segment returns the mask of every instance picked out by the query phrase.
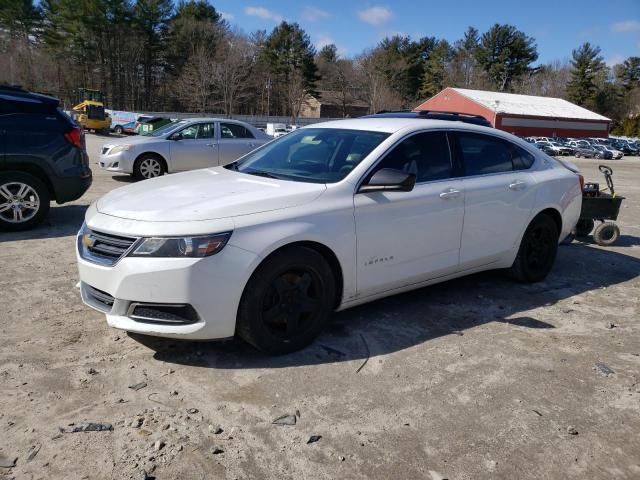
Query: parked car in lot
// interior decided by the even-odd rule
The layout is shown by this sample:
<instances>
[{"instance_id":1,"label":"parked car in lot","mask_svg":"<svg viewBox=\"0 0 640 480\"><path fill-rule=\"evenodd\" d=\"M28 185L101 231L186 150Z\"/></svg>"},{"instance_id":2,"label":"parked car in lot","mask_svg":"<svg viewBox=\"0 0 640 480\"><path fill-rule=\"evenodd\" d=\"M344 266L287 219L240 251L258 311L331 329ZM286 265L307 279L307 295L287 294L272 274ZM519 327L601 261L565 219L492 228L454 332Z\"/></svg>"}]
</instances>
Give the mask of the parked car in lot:
<instances>
[{"instance_id":1,"label":"parked car in lot","mask_svg":"<svg viewBox=\"0 0 640 480\"><path fill-rule=\"evenodd\" d=\"M60 204L75 200L82 196L91 184L92 180L82 129L60 108L58 99L30 92L17 88L0 86L0 163L0 230L22 230L36 225L46 217L52 200Z\"/></svg>"},{"instance_id":2,"label":"parked car in lot","mask_svg":"<svg viewBox=\"0 0 640 480\"><path fill-rule=\"evenodd\" d=\"M167 173L224 165L235 160L261 145L271 140L269 136L250 125L240 121L210 118L183 120L168 124L146 135L130 138L113 140L103 145L99 163L100 167L112 172L131 174L139 179L152 178Z\"/></svg>"},{"instance_id":3,"label":"parked car in lot","mask_svg":"<svg viewBox=\"0 0 640 480\"><path fill-rule=\"evenodd\" d=\"M610 153L612 159L620 159L624 156L623 152L612 147L608 145L601 144L594 147L600 150L604 150Z\"/></svg>"},{"instance_id":4,"label":"parked car in lot","mask_svg":"<svg viewBox=\"0 0 640 480\"><path fill-rule=\"evenodd\" d=\"M77 254L83 302L105 313L110 326L143 334L189 339L227 338L236 334L263 351L276 354L297 350L312 341L326 324L332 312L433 283L488 269L508 269L518 281L535 282L544 279L554 264L558 242L569 234L579 218L581 203L581 180L577 174L513 135L490 128L465 123L409 118L370 118L327 122L299 129L261 147L241 159L226 166L158 178L113 190L90 207L77 238Z\"/></svg>"},{"instance_id":5,"label":"parked car in lot","mask_svg":"<svg viewBox=\"0 0 640 480\"><path fill-rule=\"evenodd\" d=\"M584 158L596 158L598 152L594 148L585 142L584 143L572 142L568 143L570 147L574 149L574 156L577 158L583 157Z\"/></svg>"},{"instance_id":6,"label":"parked car in lot","mask_svg":"<svg viewBox=\"0 0 640 480\"><path fill-rule=\"evenodd\" d=\"M117 125L113 132L121 134L123 133L128 134L138 134L138 128L141 123L151 119L154 117L144 116L139 116L136 120L126 123L122 125Z\"/></svg>"},{"instance_id":7,"label":"parked car in lot","mask_svg":"<svg viewBox=\"0 0 640 480\"><path fill-rule=\"evenodd\" d=\"M628 142L619 140L613 143L614 148L623 152L624 155L635 156L640 155L639 149L633 144Z\"/></svg>"},{"instance_id":8,"label":"parked car in lot","mask_svg":"<svg viewBox=\"0 0 640 480\"><path fill-rule=\"evenodd\" d=\"M612 152L605 148L603 145L596 144L592 146L596 151L596 157L594 158L607 159L611 159L614 157L613 156Z\"/></svg>"},{"instance_id":9,"label":"parked car in lot","mask_svg":"<svg viewBox=\"0 0 640 480\"><path fill-rule=\"evenodd\" d=\"M561 145L561 144L554 142L539 141L534 144L540 148L540 146L546 147L546 149L554 152L554 155L570 155L574 154L574 150L570 147Z\"/></svg>"}]
</instances>

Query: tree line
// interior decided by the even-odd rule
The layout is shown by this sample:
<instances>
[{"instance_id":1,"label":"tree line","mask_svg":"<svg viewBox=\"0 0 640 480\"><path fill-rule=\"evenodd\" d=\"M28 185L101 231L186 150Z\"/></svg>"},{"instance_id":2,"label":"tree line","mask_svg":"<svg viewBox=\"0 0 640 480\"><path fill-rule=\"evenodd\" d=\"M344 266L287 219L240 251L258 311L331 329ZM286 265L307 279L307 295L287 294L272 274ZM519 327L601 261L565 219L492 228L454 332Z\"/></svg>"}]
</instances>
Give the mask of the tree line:
<instances>
[{"instance_id":1,"label":"tree line","mask_svg":"<svg viewBox=\"0 0 640 480\"><path fill-rule=\"evenodd\" d=\"M260 30L247 34L230 25L212 5L202 0L102 0L0 0L0 83L15 84L57 96L70 107L80 86L103 90L110 108L137 111L182 111L218 113L299 116L305 97L330 89L346 114L349 103L365 102L371 112L387 109L412 108L447 86L561 97L614 119L615 132L638 136L640 105L640 57L631 57L612 67L606 65L598 47L587 42L573 50L570 61L539 64L536 40L511 25L496 24L483 33L470 26L461 38L453 43L430 35L417 39L396 35L351 58L341 57L335 45L324 45L318 52L307 34L298 24L283 21L270 32Z\"/></svg>"}]
</instances>

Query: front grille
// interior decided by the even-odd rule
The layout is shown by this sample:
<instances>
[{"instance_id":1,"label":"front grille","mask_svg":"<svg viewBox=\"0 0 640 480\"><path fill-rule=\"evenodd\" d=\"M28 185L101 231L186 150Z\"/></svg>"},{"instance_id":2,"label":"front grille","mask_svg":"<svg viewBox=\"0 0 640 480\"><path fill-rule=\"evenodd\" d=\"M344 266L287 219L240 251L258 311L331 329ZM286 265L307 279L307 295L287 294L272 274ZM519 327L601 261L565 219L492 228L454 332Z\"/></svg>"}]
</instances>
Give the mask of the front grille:
<instances>
[{"instance_id":1,"label":"front grille","mask_svg":"<svg viewBox=\"0 0 640 480\"><path fill-rule=\"evenodd\" d=\"M115 298L107 293L85 284L85 290L87 301L97 308L107 312L111 311L114 303Z\"/></svg>"},{"instance_id":2,"label":"front grille","mask_svg":"<svg viewBox=\"0 0 640 480\"><path fill-rule=\"evenodd\" d=\"M116 235L93 231L86 228L78 238L78 247L82 257L91 262L109 266L113 265L129 251L137 240L137 238Z\"/></svg>"},{"instance_id":3,"label":"front grille","mask_svg":"<svg viewBox=\"0 0 640 480\"><path fill-rule=\"evenodd\" d=\"M146 323L186 324L197 322L199 319L198 314L192 306L187 304L161 304L139 303L132 303L130 307L128 316L135 321Z\"/></svg>"}]
</instances>

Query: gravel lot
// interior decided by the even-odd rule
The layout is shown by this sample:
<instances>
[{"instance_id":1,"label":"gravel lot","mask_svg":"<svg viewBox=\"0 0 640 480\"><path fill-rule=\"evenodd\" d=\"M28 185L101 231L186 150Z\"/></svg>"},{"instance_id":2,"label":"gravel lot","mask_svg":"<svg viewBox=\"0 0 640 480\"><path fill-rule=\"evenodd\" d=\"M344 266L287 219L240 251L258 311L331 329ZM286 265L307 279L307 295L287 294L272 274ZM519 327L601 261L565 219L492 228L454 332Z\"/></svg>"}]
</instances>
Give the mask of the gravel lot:
<instances>
[{"instance_id":1,"label":"gravel lot","mask_svg":"<svg viewBox=\"0 0 640 480\"><path fill-rule=\"evenodd\" d=\"M319 340L302 352L279 358L265 357L240 342L190 343L134 337L107 327L103 315L81 305L78 290L73 239L89 203L130 180L94 169L94 185L79 202L52 208L47 224L29 232L0 234L0 464L18 458L15 468L0 468L0 478L33 479L377 478L468 479L640 479L640 157L604 162L612 166L618 192L626 196L619 222L623 235L617 247L601 248L587 241L560 247L557 264L546 282L528 286L516 284L497 273L482 274L400 295L340 313ZM60 433L86 421L112 423L113 431ZM576 160L587 178L604 183L595 160ZM105 138L88 134L86 139L93 163ZM284 414L296 417L296 425L275 425L271 422ZM317 442L307 443L312 435L322 436ZM146 383L139 391L127 386Z\"/></svg>"}]
</instances>

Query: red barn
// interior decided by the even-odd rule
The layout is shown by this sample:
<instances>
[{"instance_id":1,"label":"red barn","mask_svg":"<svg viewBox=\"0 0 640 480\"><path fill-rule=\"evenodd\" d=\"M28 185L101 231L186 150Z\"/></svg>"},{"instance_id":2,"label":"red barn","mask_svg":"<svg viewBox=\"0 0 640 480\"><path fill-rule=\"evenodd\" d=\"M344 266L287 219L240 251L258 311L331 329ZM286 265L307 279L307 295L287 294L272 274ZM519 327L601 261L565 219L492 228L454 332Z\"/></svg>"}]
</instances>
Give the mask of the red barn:
<instances>
[{"instance_id":1,"label":"red barn","mask_svg":"<svg viewBox=\"0 0 640 480\"><path fill-rule=\"evenodd\" d=\"M414 109L416 111L424 110L457 112L483 116L496 128L521 136L572 137L608 137L610 120L608 118L562 99L556 98L534 96L456 88L447 88Z\"/></svg>"}]
</instances>

